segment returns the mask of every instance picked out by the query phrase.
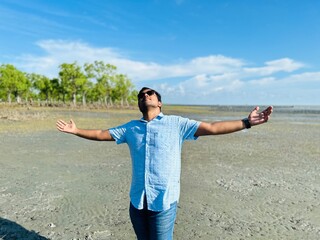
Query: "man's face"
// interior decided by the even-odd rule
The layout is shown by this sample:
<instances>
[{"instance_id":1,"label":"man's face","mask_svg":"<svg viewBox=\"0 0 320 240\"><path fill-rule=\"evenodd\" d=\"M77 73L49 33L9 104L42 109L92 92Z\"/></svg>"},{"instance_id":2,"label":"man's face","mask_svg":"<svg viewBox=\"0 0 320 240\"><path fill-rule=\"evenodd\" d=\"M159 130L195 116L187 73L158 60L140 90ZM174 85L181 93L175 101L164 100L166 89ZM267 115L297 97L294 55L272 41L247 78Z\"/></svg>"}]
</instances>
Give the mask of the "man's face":
<instances>
[{"instance_id":1,"label":"man's face","mask_svg":"<svg viewBox=\"0 0 320 240\"><path fill-rule=\"evenodd\" d=\"M149 107L153 107L155 108L159 107L159 109L162 105L162 104L158 99L157 95L156 95L154 90L150 89L145 89L143 92L138 95L138 105L141 112L145 112Z\"/></svg>"}]
</instances>

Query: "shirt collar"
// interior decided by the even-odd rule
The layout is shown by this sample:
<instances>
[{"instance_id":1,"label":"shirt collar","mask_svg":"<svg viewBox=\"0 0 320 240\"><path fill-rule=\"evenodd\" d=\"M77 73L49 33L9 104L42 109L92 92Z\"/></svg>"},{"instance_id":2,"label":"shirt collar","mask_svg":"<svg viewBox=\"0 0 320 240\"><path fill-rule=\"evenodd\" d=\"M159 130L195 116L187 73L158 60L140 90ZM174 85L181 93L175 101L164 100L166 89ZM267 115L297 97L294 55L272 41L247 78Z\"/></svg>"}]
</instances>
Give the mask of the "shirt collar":
<instances>
[{"instance_id":1,"label":"shirt collar","mask_svg":"<svg viewBox=\"0 0 320 240\"><path fill-rule=\"evenodd\" d=\"M161 111L156 118L155 116L155 118L151 121L158 120L159 120L163 118L164 116L164 115ZM143 117L139 120L143 122L147 122Z\"/></svg>"}]
</instances>

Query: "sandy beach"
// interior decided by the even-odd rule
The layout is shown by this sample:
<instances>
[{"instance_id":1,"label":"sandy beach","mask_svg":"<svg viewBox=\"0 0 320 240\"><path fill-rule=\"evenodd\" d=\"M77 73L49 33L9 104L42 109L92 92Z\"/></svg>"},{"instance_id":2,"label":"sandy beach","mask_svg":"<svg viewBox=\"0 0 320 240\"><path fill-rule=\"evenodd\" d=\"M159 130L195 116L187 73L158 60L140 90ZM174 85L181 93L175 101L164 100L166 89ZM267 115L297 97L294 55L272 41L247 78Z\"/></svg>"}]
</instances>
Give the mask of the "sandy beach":
<instances>
[{"instance_id":1,"label":"sandy beach","mask_svg":"<svg viewBox=\"0 0 320 240\"><path fill-rule=\"evenodd\" d=\"M195 141L185 142L182 154L181 196L179 204L174 236L176 240L213 239L239 240L244 239L260 240L281 239L320 239L320 114L316 112L283 111L275 109L271 121L264 125L230 135L202 137ZM53 109L9 109L0 108L0 239L7 240L12 239L35 240L108 239L123 240L135 238L128 214L131 167L129 152L126 145L117 145L113 142L93 142L58 132L55 128L55 120L73 118L79 127L90 128L108 128L140 117L138 110L116 110L92 111ZM163 109L164 113L181 115L206 121L243 118L248 112L197 108L180 107Z\"/></svg>"}]
</instances>

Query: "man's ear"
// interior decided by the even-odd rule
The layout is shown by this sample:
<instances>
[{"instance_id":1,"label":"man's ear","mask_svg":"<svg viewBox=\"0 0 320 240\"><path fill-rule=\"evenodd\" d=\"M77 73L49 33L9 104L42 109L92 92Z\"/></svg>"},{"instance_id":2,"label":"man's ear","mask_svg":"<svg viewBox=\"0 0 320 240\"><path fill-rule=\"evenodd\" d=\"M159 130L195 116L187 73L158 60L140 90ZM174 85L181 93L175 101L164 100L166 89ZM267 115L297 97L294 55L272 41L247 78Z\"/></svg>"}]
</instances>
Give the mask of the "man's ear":
<instances>
[{"instance_id":1,"label":"man's ear","mask_svg":"<svg viewBox=\"0 0 320 240\"><path fill-rule=\"evenodd\" d=\"M162 102L159 101L158 103L158 107L160 107L161 109L162 105Z\"/></svg>"}]
</instances>

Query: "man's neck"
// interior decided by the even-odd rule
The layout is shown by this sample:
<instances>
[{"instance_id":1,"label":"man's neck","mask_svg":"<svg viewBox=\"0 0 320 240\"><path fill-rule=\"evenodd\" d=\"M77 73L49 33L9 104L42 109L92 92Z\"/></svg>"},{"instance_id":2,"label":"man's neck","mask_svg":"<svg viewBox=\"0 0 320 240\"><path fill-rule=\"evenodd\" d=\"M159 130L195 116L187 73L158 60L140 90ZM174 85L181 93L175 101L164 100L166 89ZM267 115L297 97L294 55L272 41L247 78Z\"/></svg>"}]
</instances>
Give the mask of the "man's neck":
<instances>
[{"instance_id":1,"label":"man's neck","mask_svg":"<svg viewBox=\"0 0 320 240\"><path fill-rule=\"evenodd\" d=\"M147 110L147 111L143 113L143 116L144 120L148 121L148 122L152 120L157 117L160 113L161 112L159 108L155 109L153 109Z\"/></svg>"}]
</instances>

